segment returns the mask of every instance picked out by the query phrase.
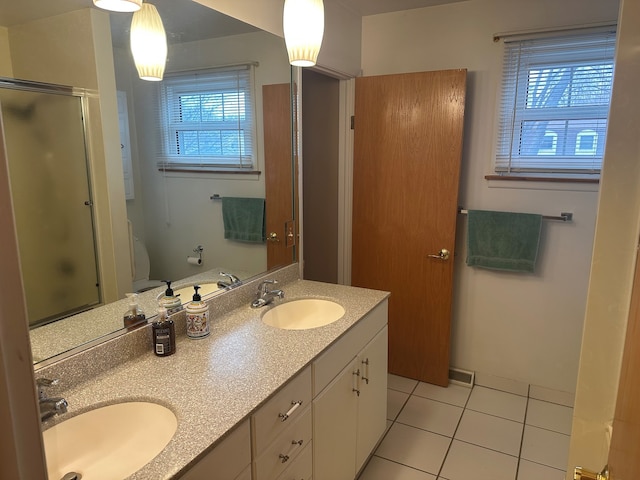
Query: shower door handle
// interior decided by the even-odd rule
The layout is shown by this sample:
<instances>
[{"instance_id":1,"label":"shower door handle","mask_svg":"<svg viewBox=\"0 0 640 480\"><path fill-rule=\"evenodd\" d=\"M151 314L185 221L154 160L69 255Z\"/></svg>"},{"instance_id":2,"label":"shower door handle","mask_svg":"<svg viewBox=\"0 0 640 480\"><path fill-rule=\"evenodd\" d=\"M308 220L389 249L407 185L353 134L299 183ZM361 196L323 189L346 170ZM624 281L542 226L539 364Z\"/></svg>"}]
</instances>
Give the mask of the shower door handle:
<instances>
[{"instance_id":1,"label":"shower door handle","mask_svg":"<svg viewBox=\"0 0 640 480\"><path fill-rule=\"evenodd\" d=\"M443 248L437 253L439 254L428 254L428 257L437 259L445 261L449 259L450 254L449 250Z\"/></svg>"},{"instance_id":2,"label":"shower door handle","mask_svg":"<svg viewBox=\"0 0 640 480\"><path fill-rule=\"evenodd\" d=\"M88 200L84 202L84 205L89 206L93 206L93 202L90 200Z\"/></svg>"}]
</instances>

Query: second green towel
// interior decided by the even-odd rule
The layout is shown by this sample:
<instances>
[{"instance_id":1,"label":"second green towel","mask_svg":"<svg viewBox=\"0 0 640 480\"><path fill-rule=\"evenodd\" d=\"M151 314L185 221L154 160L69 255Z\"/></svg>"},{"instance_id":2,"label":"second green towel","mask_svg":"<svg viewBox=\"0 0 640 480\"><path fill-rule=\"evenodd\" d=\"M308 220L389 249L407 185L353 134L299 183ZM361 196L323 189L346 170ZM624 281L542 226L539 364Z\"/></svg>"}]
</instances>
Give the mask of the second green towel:
<instances>
[{"instance_id":1,"label":"second green towel","mask_svg":"<svg viewBox=\"0 0 640 480\"><path fill-rule=\"evenodd\" d=\"M473 210L468 210L468 219L467 265L491 269L519 272L534 272L537 256L542 220L542 215L534 214Z\"/></svg>"}]
</instances>

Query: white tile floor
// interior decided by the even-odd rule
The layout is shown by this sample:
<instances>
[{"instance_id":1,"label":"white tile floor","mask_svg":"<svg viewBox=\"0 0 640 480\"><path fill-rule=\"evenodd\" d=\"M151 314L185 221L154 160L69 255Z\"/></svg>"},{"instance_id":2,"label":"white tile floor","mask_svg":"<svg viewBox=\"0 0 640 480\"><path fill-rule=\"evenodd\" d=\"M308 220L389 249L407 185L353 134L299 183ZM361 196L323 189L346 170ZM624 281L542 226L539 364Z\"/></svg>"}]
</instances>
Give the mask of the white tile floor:
<instances>
[{"instance_id":1,"label":"white tile floor","mask_svg":"<svg viewBox=\"0 0 640 480\"><path fill-rule=\"evenodd\" d=\"M457 385L444 388L389 374L388 385L388 428L387 433L358 480L467 480L472 479L511 480L563 480L567 463L572 414L567 397L545 390L534 398L533 387L515 390L506 384L494 384L521 393L520 395L478 385L472 389Z\"/></svg>"}]
</instances>

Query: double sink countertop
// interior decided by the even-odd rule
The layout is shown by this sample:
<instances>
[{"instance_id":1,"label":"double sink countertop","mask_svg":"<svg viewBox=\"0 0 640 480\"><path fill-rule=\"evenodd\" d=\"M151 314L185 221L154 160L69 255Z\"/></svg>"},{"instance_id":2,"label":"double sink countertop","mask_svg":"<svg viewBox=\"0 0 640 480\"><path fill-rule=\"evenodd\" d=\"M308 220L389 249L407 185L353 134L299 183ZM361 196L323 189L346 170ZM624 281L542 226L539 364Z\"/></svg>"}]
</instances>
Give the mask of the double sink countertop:
<instances>
[{"instance_id":1,"label":"double sink countertop","mask_svg":"<svg viewBox=\"0 0 640 480\"><path fill-rule=\"evenodd\" d=\"M211 307L211 335L196 341L185 336L183 328L177 338L176 353L168 357L156 357L149 342L148 351L62 392L69 404L69 413L55 418L55 423L100 406L129 401L148 401L158 403L171 409L177 417L178 425L175 435L162 452L144 467L128 478L132 480L172 478L186 467L194 465L221 439L254 411L371 310L389 296L387 292L296 279L292 283L278 285L285 293L285 298L275 304L302 298L320 298L335 301L345 308L345 316L326 326L305 330L287 330L271 327L261 322L261 317L271 306L253 309L248 304L219 315ZM65 379L61 376L61 387Z\"/></svg>"}]
</instances>

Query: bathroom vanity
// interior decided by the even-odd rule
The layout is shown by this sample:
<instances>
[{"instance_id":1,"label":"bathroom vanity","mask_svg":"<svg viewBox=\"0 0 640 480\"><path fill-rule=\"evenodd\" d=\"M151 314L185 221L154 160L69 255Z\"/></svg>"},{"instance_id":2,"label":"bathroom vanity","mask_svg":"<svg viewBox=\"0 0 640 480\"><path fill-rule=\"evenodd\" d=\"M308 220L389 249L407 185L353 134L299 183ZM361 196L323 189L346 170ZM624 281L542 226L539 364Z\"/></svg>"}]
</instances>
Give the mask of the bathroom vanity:
<instances>
[{"instance_id":1,"label":"bathroom vanity","mask_svg":"<svg viewBox=\"0 0 640 480\"><path fill-rule=\"evenodd\" d=\"M387 338L387 292L286 278L292 266L249 283L211 302L211 336L193 341L184 335L184 313L174 315L178 329L177 352L169 357L156 357L152 352L148 328L138 330L36 372L36 376L60 378L58 391L69 403L69 412L48 422L55 423L100 406L129 401L146 401L160 404L170 409L177 418L177 431L160 454L128 478L133 480L182 478L189 480L216 478L234 480L302 479L329 480L354 478L383 434L386 424ZM305 298L329 299L345 308L344 316L330 324L312 329L289 330L268 325L260 317L273 306L253 309L249 306L258 284L266 278L276 278L285 294L284 302ZM112 354L123 362L107 358Z\"/></svg>"}]
</instances>

